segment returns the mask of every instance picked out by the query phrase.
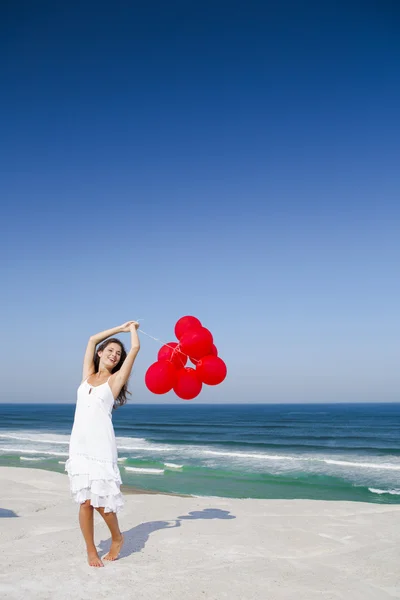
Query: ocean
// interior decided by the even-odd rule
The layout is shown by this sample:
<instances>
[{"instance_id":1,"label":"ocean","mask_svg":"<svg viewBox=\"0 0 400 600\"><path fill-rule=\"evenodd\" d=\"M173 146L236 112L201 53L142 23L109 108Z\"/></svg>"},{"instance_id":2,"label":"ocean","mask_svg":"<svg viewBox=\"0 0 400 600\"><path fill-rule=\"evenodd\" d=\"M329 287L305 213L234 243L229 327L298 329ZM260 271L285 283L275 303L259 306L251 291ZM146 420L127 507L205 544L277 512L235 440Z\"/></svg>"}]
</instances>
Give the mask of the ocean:
<instances>
[{"instance_id":1,"label":"ocean","mask_svg":"<svg viewBox=\"0 0 400 600\"><path fill-rule=\"evenodd\" d=\"M247 404L203 405L182 402L174 405L128 405L114 411L113 419L117 442L121 475L125 485L154 490L187 494L241 498L260 498L346 500L379 503L400 503L400 404L290 404ZM68 453L69 435L72 427L75 404L0 404L0 465L35 468L63 472Z\"/></svg>"}]
</instances>

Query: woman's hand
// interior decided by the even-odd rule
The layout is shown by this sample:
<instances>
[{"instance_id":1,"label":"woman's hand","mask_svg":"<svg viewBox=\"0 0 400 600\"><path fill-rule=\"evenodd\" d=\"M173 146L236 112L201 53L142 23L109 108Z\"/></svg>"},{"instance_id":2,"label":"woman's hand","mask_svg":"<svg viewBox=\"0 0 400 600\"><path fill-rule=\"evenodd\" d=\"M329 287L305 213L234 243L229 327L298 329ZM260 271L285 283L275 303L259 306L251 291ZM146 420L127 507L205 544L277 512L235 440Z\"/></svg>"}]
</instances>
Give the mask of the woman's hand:
<instances>
[{"instance_id":1,"label":"woman's hand","mask_svg":"<svg viewBox=\"0 0 400 600\"><path fill-rule=\"evenodd\" d=\"M130 321L129 329L131 332L138 329L140 325L138 322L134 321L132 321L131 323Z\"/></svg>"},{"instance_id":2,"label":"woman's hand","mask_svg":"<svg viewBox=\"0 0 400 600\"><path fill-rule=\"evenodd\" d=\"M139 326L139 322L138 324L136 321L128 321L120 326L119 328L120 332L128 332L131 330L131 326L135 326L136 330Z\"/></svg>"}]
</instances>

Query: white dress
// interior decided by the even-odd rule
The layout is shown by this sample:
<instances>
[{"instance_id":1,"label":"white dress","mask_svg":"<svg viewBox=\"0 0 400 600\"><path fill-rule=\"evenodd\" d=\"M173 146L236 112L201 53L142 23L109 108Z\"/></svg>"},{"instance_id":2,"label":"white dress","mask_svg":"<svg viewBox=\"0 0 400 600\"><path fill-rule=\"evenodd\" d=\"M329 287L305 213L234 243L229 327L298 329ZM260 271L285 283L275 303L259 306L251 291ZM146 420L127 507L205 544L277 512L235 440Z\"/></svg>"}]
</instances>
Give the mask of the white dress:
<instances>
[{"instance_id":1,"label":"white dress","mask_svg":"<svg viewBox=\"0 0 400 600\"><path fill-rule=\"evenodd\" d=\"M85 379L78 388L76 409L69 447L69 458L66 463L65 468L69 476L72 496L76 502L82 503L89 499L92 507L104 507L106 513L111 512L117 512L122 508L124 503L120 490L121 479L117 461L117 449L112 420L112 411L114 403L114 398L108 381L98 386L91 386Z\"/></svg>"}]
</instances>

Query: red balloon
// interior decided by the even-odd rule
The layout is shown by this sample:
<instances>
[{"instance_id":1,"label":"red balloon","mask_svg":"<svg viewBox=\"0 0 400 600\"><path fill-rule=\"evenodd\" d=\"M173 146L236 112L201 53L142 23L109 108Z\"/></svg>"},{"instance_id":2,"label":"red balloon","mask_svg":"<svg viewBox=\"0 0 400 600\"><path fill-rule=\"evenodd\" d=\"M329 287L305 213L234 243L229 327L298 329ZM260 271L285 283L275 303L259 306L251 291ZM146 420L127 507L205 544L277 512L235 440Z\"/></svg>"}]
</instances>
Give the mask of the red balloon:
<instances>
[{"instance_id":1,"label":"red balloon","mask_svg":"<svg viewBox=\"0 0 400 600\"><path fill-rule=\"evenodd\" d=\"M197 375L195 370L190 367L184 367L177 372L177 377L176 382L174 386L174 391L178 397L184 400L190 400L196 397L200 393L202 388L202 384Z\"/></svg>"},{"instance_id":2,"label":"red balloon","mask_svg":"<svg viewBox=\"0 0 400 600\"><path fill-rule=\"evenodd\" d=\"M181 350L190 357L198 360L207 355L212 351L213 339L211 332L202 326L201 328L193 329L186 331L181 338L180 343Z\"/></svg>"},{"instance_id":3,"label":"red balloon","mask_svg":"<svg viewBox=\"0 0 400 600\"><path fill-rule=\"evenodd\" d=\"M227 373L227 369L226 365L222 359L213 355L209 355L204 357L199 361L196 366L196 372L200 380L204 383L210 385L217 385L221 383L225 378Z\"/></svg>"},{"instance_id":4,"label":"red balloon","mask_svg":"<svg viewBox=\"0 0 400 600\"><path fill-rule=\"evenodd\" d=\"M161 347L158 353L158 360L161 361L165 360L170 362L178 369L179 369L185 366L187 362L187 355L180 352L179 344L175 342L170 342Z\"/></svg>"},{"instance_id":5,"label":"red balloon","mask_svg":"<svg viewBox=\"0 0 400 600\"><path fill-rule=\"evenodd\" d=\"M215 345L213 344L212 343L212 348L210 352L210 355L218 356L218 351ZM193 357L189 357L191 361L194 365L197 365L200 359L196 359Z\"/></svg>"},{"instance_id":6,"label":"red balloon","mask_svg":"<svg viewBox=\"0 0 400 600\"><path fill-rule=\"evenodd\" d=\"M177 378L177 371L171 362L163 360L165 361L158 361L152 364L148 369L145 376L145 384L150 391L156 394L163 394L168 392L173 388Z\"/></svg>"},{"instance_id":7,"label":"red balloon","mask_svg":"<svg viewBox=\"0 0 400 600\"><path fill-rule=\"evenodd\" d=\"M183 335L187 330L192 329L201 328L202 326L201 322L196 317L190 316L184 316L178 320L175 326L175 333L176 337L180 340Z\"/></svg>"}]
</instances>

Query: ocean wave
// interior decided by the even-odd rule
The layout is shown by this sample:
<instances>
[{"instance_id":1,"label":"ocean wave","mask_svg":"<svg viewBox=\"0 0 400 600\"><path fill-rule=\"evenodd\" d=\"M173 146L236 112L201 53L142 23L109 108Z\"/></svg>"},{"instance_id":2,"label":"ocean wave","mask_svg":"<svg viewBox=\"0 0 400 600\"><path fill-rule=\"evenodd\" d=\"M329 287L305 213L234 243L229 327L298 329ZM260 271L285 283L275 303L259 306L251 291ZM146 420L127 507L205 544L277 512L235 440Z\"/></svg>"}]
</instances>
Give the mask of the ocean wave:
<instances>
[{"instance_id":1,"label":"ocean wave","mask_svg":"<svg viewBox=\"0 0 400 600\"><path fill-rule=\"evenodd\" d=\"M45 434L37 432L31 432L28 434L21 434L12 432L0 433L0 439L24 441L51 445L53 444L68 445L70 441L70 435L58 434ZM144 448L142 447L150 444L146 439L138 437L117 437L116 440L118 449L131 449L135 450Z\"/></svg>"},{"instance_id":2,"label":"ocean wave","mask_svg":"<svg viewBox=\"0 0 400 600\"><path fill-rule=\"evenodd\" d=\"M381 495L384 494L396 495L400 495L400 490L385 490L373 488L368 488L369 491L373 493Z\"/></svg>"},{"instance_id":3,"label":"ocean wave","mask_svg":"<svg viewBox=\"0 0 400 600\"><path fill-rule=\"evenodd\" d=\"M66 440L50 439L48 438L48 434L31 434L29 437L25 435L20 435L9 433L5 434L0 434L0 439L10 439L22 441L26 441L42 443L49 444L69 444L69 435ZM62 437L56 434L54 435L58 437ZM45 437L42 436L45 435Z\"/></svg>"},{"instance_id":4,"label":"ocean wave","mask_svg":"<svg viewBox=\"0 0 400 600\"><path fill-rule=\"evenodd\" d=\"M282 464L289 463L293 465L303 465L302 469L312 470L319 465L325 464L334 467L366 470L389 471L400 471L400 463L386 462L366 462L361 460L357 461L342 459L337 459L320 456L288 455L257 453L235 452L229 452L204 449L201 453L207 456L225 457L228 459L239 459L248 463L250 458L250 462L265 461L278 462ZM305 462L310 466L306 469Z\"/></svg>"},{"instance_id":5,"label":"ocean wave","mask_svg":"<svg viewBox=\"0 0 400 600\"><path fill-rule=\"evenodd\" d=\"M266 459L269 460L296 460L300 458L300 457L285 456L279 455L258 454L254 453L234 452L229 452L209 450L204 450L200 452L203 454L210 455L224 456L238 458Z\"/></svg>"},{"instance_id":6,"label":"ocean wave","mask_svg":"<svg viewBox=\"0 0 400 600\"><path fill-rule=\"evenodd\" d=\"M322 459L323 462L330 465L350 466L353 467L369 469L390 470L400 471L400 464L396 465L392 464L380 463L374 463L356 462L341 460L326 459Z\"/></svg>"},{"instance_id":7,"label":"ocean wave","mask_svg":"<svg viewBox=\"0 0 400 600\"><path fill-rule=\"evenodd\" d=\"M57 456L68 456L68 453L63 452L49 451L36 449L32 449L8 447L0 447L0 452L6 453L10 452L14 453L31 454L43 454Z\"/></svg>"},{"instance_id":8,"label":"ocean wave","mask_svg":"<svg viewBox=\"0 0 400 600\"><path fill-rule=\"evenodd\" d=\"M169 445L161 443L161 445L152 443L143 438L135 437L125 437L117 436L116 441L118 450L125 451L153 451L158 452L164 451L169 448Z\"/></svg>"},{"instance_id":9,"label":"ocean wave","mask_svg":"<svg viewBox=\"0 0 400 600\"><path fill-rule=\"evenodd\" d=\"M139 474L164 474L164 469L147 468L135 467L124 467L125 471L135 472Z\"/></svg>"},{"instance_id":10,"label":"ocean wave","mask_svg":"<svg viewBox=\"0 0 400 600\"><path fill-rule=\"evenodd\" d=\"M164 452L171 449L172 448L168 445L162 446L163 447L150 445L144 446L125 446L117 445L118 450L128 451L132 450L137 451L153 452L151 451L158 452Z\"/></svg>"},{"instance_id":11,"label":"ocean wave","mask_svg":"<svg viewBox=\"0 0 400 600\"><path fill-rule=\"evenodd\" d=\"M134 444L146 444L147 442L145 438L137 437L120 436L116 436L116 441L118 446L120 443L127 444L131 443Z\"/></svg>"},{"instance_id":12,"label":"ocean wave","mask_svg":"<svg viewBox=\"0 0 400 600\"><path fill-rule=\"evenodd\" d=\"M330 465L348 466L366 468L393 470L400 470L400 463L396 464L390 463L372 463L370 462L341 460L315 456L308 456L296 455L298 456L258 453L232 452L209 450L201 450L201 454L223 456L235 458L245 458L269 460L277 460L317 462L323 462Z\"/></svg>"},{"instance_id":13,"label":"ocean wave","mask_svg":"<svg viewBox=\"0 0 400 600\"><path fill-rule=\"evenodd\" d=\"M387 443L373 444L364 439L363 443L358 443L356 437L349 440L332 437L310 437L306 439L299 437L291 436L282 440L274 440L262 441L249 439L243 440L227 441L221 438L217 439L213 439L203 436L202 439L195 439L163 440L162 444L166 444L173 448L189 445L201 449L206 446L217 448L221 446L227 449L237 449L247 451L250 449L256 451L269 451L273 452L278 450L282 452L305 451L327 451L342 452L361 451L370 453L374 451L381 454L400 454L400 442L396 442L394 446L392 440L387 440ZM143 446L140 450L147 450ZM147 449L151 448L150 444Z\"/></svg>"},{"instance_id":14,"label":"ocean wave","mask_svg":"<svg viewBox=\"0 0 400 600\"><path fill-rule=\"evenodd\" d=\"M261 461L275 462L283 465L287 463L294 465L309 464L311 469L321 463L329 466L350 469L386 471L400 471L400 462L394 462L355 460L349 460L345 457L332 457L320 455L287 454L235 451L213 449L209 447L202 448L189 444L180 446L179 454L190 459L213 457L225 458L233 462L242 461L249 465ZM165 455L164 460L170 458L171 462L164 462L164 466L168 469L180 469L183 465L173 462L176 457L176 448L168 444L159 444L155 445L139 438L127 438L131 441L137 440L141 445L118 445L119 450L136 451L147 454L163 452ZM53 449L25 448L11 446L5 447L0 447L0 452L4 454L11 453L18 453L22 455L45 455L49 457L67 457L69 453ZM133 457L131 456L118 459L121 463ZM49 435L41 441L49 440Z\"/></svg>"},{"instance_id":15,"label":"ocean wave","mask_svg":"<svg viewBox=\"0 0 400 600\"><path fill-rule=\"evenodd\" d=\"M27 461L40 461L45 460L45 457L31 457L19 456L20 460Z\"/></svg>"}]
</instances>

